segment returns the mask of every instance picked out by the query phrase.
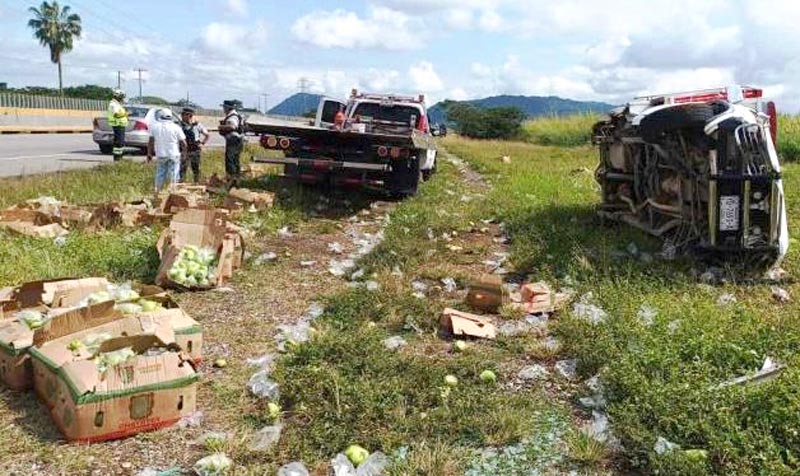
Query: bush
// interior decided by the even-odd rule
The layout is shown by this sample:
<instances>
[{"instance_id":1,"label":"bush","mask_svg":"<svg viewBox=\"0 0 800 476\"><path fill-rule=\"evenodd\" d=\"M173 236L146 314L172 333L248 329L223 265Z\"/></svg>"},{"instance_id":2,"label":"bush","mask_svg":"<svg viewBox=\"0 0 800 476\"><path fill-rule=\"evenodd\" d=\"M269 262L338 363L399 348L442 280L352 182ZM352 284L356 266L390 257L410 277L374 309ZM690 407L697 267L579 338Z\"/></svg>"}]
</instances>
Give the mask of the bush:
<instances>
[{"instance_id":1,"label":"bush","mask_svg":"<svg viewBox=\"0 0 800 476\"><path fill-rule=\"evenodd\" d=\"M800 116L780 115L778 121L778 141L777 145L778 153L784 161L795 161L800 159Z\"/></svg>"},{"instance_id":2,"label":"bush","mask_svg":"<svg viewBox=\"0 0 800 476\"><path fill-rule=\"evenodd\" d=\"M600 118L596 115L589 113L564 116L555 115L536 118L526 122L523 126L525 141L540 145L565 146L576 146L585 145L590 142L593 124Z\"/></svg>"},{"instance_id":3,"label":"bush","mask_svg":"<svg viewBox=\"0 0 800 476\"><path fill-rule=\"evenodd\" d=\"M460 134L468 137L482 139L508 139L521 137L522 132L522 123L527 115L517 107L506 107L482 109L465 103L449 102L444 105L449 120L456 123L456 128Z\"/></svg>"}]
</instances>

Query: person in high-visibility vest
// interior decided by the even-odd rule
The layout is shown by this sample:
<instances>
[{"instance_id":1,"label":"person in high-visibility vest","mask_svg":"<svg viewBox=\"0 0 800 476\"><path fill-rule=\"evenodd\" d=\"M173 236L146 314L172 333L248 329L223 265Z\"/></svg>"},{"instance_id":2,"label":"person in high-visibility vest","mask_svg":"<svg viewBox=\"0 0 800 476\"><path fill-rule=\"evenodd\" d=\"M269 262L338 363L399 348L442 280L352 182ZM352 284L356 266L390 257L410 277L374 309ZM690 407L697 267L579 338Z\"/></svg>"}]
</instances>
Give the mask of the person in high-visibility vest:
<instances>
[{"instance_id":1,"label":"person in high-visibility vest","mask_svg":"<svg viewBox=\"0 0 800 476\"><path fill-rule=\"evenodd\" d=\"M113 129L113 157L114 161L120 160L123 156L125 144L125 133L128 122L128 113L124 105L125 97L125 92L119 89L114 89L112 97L109 103L107 115L108 117L108 125Z\"/></svg>"}]
</instances>

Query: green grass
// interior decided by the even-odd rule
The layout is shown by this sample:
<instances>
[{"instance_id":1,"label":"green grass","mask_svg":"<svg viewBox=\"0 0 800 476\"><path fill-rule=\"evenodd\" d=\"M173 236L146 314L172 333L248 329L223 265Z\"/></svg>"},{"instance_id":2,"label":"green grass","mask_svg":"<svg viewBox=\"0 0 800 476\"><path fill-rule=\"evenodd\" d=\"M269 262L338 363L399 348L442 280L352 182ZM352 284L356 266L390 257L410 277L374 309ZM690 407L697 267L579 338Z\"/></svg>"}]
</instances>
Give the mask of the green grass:
<instances>
[{"instance_id":1,"label":"green grass","mask_svg":"<svg viewBox=\"0 0 800 476\"><path fill-rule=\"evenodd\" d=\"M796 116L781 114L778 120L778 141L777 148L779 153L783 160L790 161L795 161L800 160L800 116Z\"/></svg>"},{"instance_id":2,"label":"green grass","mask_svg":"<svg viewBox=\"0 0 800 476\"><path fill-rule=\"evenodd\" d=\"M540 145L563 146L568 147L584 145L590 143L592 126L600 117L596 114L578 114L569 116L555 116L539 117L523 123L523 140L531 143Z\"/></svg>"},{"instance_id":3,"label":"green grass","mask_svg":"<svg viewBox=\"0 0 800 476\"><path fill-rule=\"evenodd\" d=\"M700 265L687 259L645 264L622 253L630 242L650 254L660 249L660 242L626 226L602 226L594 217L594 207L598 200L598 189L592 174L585 172L596 164L596 152L588 147L565 149L513 143L481 142L450 138L446 142L448 148L474 164L496 182L488 201L506 223L512 239L512 260L519 271L558 284L568 283L582 293L591 291L610 317L596 326L565 313L556 327L566 354L578 357L580 375L587 377L600 372L606 385L611 423L624 448L624 462L637 474L689 474L786 475L798 473L800 396L795 392L800 382L796 352L800 344L799 305L795 302L783 306L771 301L769 285L734 282L714 289L700 286L691 272ZM790 366L775 382L748 388L713 389L718 383L757 369L768 355ZM680 453L659 457L652 449L659 435L688 449L705 449L710 453L707 462L693 463ZM800 165L788 164L785 170L786 190L795 190L800 184ZM654 326L643 326L635 315L644 303L658 310ZM788 204L791 233L798 234L798 198L789 191ZM783 265L792 276L798 270L798 252L793 247ZM717 296L725 292L735 293L739 302L726 308L716 305ZM500 153L521 159L505 165L495 159ZM796 297L800 288L793 283L785 287ZM587 459L585 444L577 447Z\"/></svg>"}]
</instances>

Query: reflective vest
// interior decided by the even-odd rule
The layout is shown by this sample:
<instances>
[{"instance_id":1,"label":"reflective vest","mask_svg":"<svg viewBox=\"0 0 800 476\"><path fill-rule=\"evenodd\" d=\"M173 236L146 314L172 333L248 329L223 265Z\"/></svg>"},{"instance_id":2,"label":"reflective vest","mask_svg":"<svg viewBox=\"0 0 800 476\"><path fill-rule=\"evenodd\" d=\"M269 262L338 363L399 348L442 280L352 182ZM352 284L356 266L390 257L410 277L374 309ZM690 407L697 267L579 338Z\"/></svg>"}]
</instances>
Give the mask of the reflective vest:
<instances>
[{"instance_id":1,"label":"reflective vest","mask_svg":"<svg viewBox=\"0 0 800 476\"><path fill-rule=\"evenodd\" d=\"M125 127L128 123L128 114L123 104L113 98L109 103L107 115L109 127Z\"/></svg>"}]
</instances>

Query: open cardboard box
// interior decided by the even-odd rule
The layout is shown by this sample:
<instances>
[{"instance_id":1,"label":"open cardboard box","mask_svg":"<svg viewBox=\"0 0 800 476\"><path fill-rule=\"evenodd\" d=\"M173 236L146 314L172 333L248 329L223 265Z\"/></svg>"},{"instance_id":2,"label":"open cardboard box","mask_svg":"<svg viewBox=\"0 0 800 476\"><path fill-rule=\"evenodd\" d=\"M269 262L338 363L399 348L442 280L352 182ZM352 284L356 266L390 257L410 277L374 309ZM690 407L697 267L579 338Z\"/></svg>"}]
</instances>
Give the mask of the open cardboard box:
<instances>
[{"instance_id":1,"label":"open cardboard box","mask_svg":"<svg viewBox=\"0 0 800 476\"><path fill-rule=\"evenodd\" d=\"M107 290L109 283L105 278L95 277L77 279L73 278L62 278L29 282L18 286L0 289L0 319L8 318L10 313L14 313L19 310L32 308L36 309L63 308L75 306L89 295L95 292Z\"/></svg>"},{"instance_id":2,"label":"open cardboard box","mask_svg":"<svg viewBox=\"0 0 800 476\"><path fill-rule=\"evenodd\" d=\"M140 316L127 318L110 323L118 333L95 348L80 347L74 350L70 349L70 343L95 330L91 329L57 338L31 350L37 392L49 406L53 420L65 437L70 441L93 442L115 439L172 425L196 409L196 383L199 378L189 358L178 350L171 327L166 322ZM97 357L129 347L135 355L121 363L103 368Z\"/></svg>"},{"instance_id":3,"label":"open cardboard box","mask_svg":"<svg viewBox=\"0 0 800 476\"><path fill-rule=\"evenodd\" d=\"M248 208L251 206L258 210L264 210L272 207L275 199L275 193L266 191L258 192L243 188L231 188L223 203L223 207L228 209L235 210L242 208Z\"/></svg>"},{"instance_id":4,"label":"open cardboard box","mask_svg":"<svg viewBox=\"0 0 800 476\"><path fill-rule=\"evenodd\" d=\"M168 274L183 247L190 245L214 250L217 254L216 282L207 287L197 286L190 289L206 289L223 285L233 275L233 271L241 266L243 260L244 248L243 239L239 233L230 229L227 220L224 215L215 210L187 209L175 214L168 229L164 230L158 240L157 247L161 262L155 281L157 285L182 289L186 287L171 280Z\"/></svg>"}]
</instances>

